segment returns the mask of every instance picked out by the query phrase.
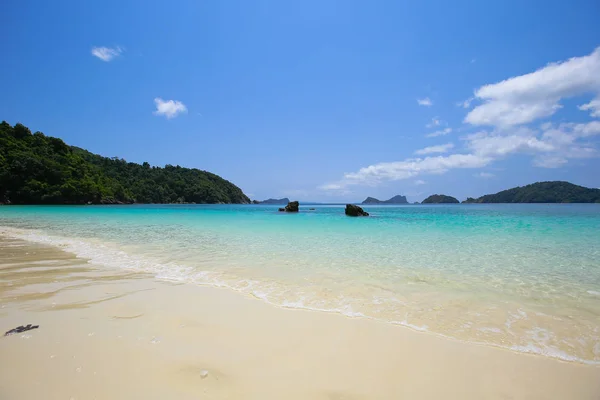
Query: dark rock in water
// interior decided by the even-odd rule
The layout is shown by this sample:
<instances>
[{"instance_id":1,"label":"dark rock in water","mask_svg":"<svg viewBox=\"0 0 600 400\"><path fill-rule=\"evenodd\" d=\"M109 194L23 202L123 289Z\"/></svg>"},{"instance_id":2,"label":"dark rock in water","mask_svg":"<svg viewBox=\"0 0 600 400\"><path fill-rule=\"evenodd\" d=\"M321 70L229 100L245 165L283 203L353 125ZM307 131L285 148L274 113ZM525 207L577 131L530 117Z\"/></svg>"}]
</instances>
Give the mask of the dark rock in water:
<instances>
[{"instance_id":1,"label":"dark rock in water","mask_svg":"<svg viewBox=\"0 0 600 400\"><path fill-rule=\"evenodd\" d=\"M313 211L316 209L314 208L309 208L309 211Z\"/></svg>"},{"instance_id":2,"label":"dark rock in water","mask_svg":"<svg viewBox=\"0 0 600 400\"><path fill-rule=\"evenodd\" d=\"M26 331L39 328L39 325L33 325L29 324L25 326L20 326L16 328L10 330L5 333L4 336L9 336L15 334L21 333Z\"/></svg>"},{"instance_id":3,"label":"dark rock in water","mask_svg":"<svg viewBox=\"0 0 600 400\"><path fill-rule=\"evenodd\" d=\"M349 204L346 205L345 214L348 216L369 216L369 213L364 211L361 207L355 205Z\"/></svg>"},{"instance_id":4,"label":"dark rock in water","mask_svg":"<svg viewBox=\"0 0 600 400\"><path fill-rule=\"evenodd\" d=\"M285 212L286 211L285 208L279 208L278 211L281 212Z\"/></svg>"},{"instance_id":5,"label":"dark rock in water","mask_svg":"<svg viewBox=\"0 0 600 400\"><path fill-rule=\"evenodd\" d=\"M299 210L299 202L297 201L292 201L287 204L285 208L285 212L298 212Z\"/></svg>"}]
</instances>

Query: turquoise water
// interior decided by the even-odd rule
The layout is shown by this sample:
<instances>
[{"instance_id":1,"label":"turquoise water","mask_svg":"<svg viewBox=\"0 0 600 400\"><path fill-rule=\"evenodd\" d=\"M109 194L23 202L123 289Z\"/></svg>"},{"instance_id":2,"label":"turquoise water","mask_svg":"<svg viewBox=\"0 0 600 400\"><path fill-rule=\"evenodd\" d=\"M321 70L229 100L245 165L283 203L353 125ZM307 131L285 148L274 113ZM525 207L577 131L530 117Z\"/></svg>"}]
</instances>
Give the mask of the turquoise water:
<instances>
[{"instance_id":1,"label":"turquoise water","mask_svg":"<svg viewBox=\"0 0 600 400\"><path fill-rule=\"evenodd\" d=\"M582 362L600 363L600 205L525 205L460 205L378 206L364 207L372 216L367 218L348 218L340 205L314 205L315 211L287 214L276 212L277 206L180 205L53 207L31 206L0 207L0 234L7 235L60 246L107 268L124 268L152 273L156 278L227 287L254 296L279 306L336 312L351 316L376 319L463 340Z\"/></svg>"}]
</instances>

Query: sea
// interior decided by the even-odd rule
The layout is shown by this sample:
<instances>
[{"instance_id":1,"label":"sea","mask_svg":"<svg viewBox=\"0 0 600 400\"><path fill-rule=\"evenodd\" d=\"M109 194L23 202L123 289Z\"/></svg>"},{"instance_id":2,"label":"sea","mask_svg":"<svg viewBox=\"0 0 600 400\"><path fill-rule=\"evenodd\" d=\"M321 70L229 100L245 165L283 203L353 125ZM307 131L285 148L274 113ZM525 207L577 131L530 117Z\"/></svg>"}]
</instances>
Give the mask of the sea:
<instances>
[{"instance_id":1,"label":"sea","mask_svg":"<svg viewBox=\"0 0 600 400\"><path fill-rule=\"evenodd\" d=\"M303 309L342 314L349 317L372 319L454 339L587 364L600 364L600 204L499 204L364 206L371 216L354 218L345 216L344 205L302 204L300 213L278 213L276 205L137 205L111 206L0 206L0 235L61 247L102 268L124 269L149 274L157 279L227 288L280 307Z\"/></svg>"}]
</instances>

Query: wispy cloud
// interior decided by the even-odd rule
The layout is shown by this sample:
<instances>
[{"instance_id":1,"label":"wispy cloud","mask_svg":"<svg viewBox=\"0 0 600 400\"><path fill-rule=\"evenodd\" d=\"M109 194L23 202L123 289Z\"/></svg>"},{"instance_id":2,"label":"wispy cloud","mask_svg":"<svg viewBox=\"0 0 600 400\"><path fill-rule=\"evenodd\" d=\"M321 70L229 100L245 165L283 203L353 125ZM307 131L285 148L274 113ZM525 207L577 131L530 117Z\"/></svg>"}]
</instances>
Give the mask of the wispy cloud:
<instances>
[{"instance_id":1,"label":"wispy cloud","mask_svg":"<svg viewBox=\"0 0 600 400\"><path fill-rule=\"evenodd\" d=\"M447 128L439 130L433 132L426 135L426 137L434 137L443 136L448 134L452 132L452 128Z\"/></svg>"},{"instance_id":2,"label":"wispy cloud","mask_svg":"<svg viewBox=\"0 0 600 400\"><path fill-rule=\"evenodd\" d=\"M187 108L182 102L174 100L168 100L166 101L161 98L155 98L154 100L156 107L154 114L160 116L165 116L168 120L175 117L182 113L187 113Z\"/></svg>"},{"instance_id":3,"label":"wispy cloud","mask_svg":"<svg viewBox=\"0 0 600 400\"><path fill-rule=\"evenodd\" d=\"M448 143L441 145L431 146L415 151L415 154L420 155L424 155L436 153L445 153L447 152L454 147L454 143Z\"/></svg>"},{"instance_id":4,"label":"wispy cloud","mask_svg":"<svg viewBox=\"0 0 600 400\"><path fill-rule=\"evenodd\" d=\"M560 107L560 99L591 93L595 99L578 107L582 110L590 112L592 119L600 116L600 47L587 56L572 58L563 62L551 64L531 73L510 78L498 83L483 86L475 91L475 99L484 102L467 113L464 121L472 126L488 125L488 128L461 138L463 145L456 149L449 144L417 150L416 154L421 155L448 152L454 149L455 154L410 158L399 161L379 163L361 168L354 172L344 174L340 180L322 186L324 190L341 191L353 185L375 186L384 182L408 179L430 174L442 174L454 169L482 169L499 160L518 154L530 156L534 166L544 168L558 168L575 159L596 158L599 154L591 137L600 136L600 119L581 123L565 122L560 124L544 121ZM427 126L441 128L427 136L443 136L448 128L441 129L446 123L435 116ZM490 178L492 174L487 171L474 174L481 178Z\"/></svg>"},{"instance_id":5,"label":"wispy cloud","mask_svg":"<svg viewBox=\"0 0 600 400\"><path fill-rule=\"evenodd\" d=\"M486 172L481 172L473 175L473 176L480 178L488 179L493 177L496 176L492 173Z\"/></svg>"},{"instance_id":6,"label":"wispy cloud","mask_svg":"<svg viewBox=\"0 0 600 400\"><path fill-rule=\"evenodd\" d=\"M460 107L467 109L471 107L471 103L473 102L474 98L472 97L469 98L456 104L459 108Z\"/></svg>"},{"instance_id":7,"label":"wispy cloud","mask_svg":"<svg viewBox=\"0 0 600 400\"><path fill-rule=\"evenodd\" d=\"M113 48L107 47L93 47L91 50L91 54L96 57L102 60L102 61L109 62L115 58L121 55L124 49L118 46Z\"/></svg>"},{"instance_id":8,"label":"wispy cloud","mask_svg":"<svg viewBox=\"0 0 600 400\"><path fill-rule=\"evenodd\" d=\"M415 180L414 183L416 185L425 185L427 182L423 180L417 179L419 180Z\"/></svg>"},{"instance_id":9,"label":"wispy cloud","mask_svg":"<svg viewBox=\"0 0 600 400\"><path fill-rule=\"evenodd\" d=\"M432 118L431 122L426 125L426 128L431 128L443 126L446 126L447 124L446 122L440 119L437 116Z\"/></svg>"},{"instance_id":10,"label":"wispy cloud","mask_svg":"<svg viewBox=\"0 0 600 400\"><path fill-rule=\"evenodd\" d=\"M600 97L599 97L595 99L586 104L582 105L581 104L578 108L583 111L590 111L591 116L596 118L600 118Z\"/></svg>"},{"instance_id":11,"label":"wispy cloud","mask_svg":"<svg viewBox=\"0 0 600 400\"><path fill-rule=\"evenodd\" d=\"M429 107L433 105L433 103L429 97L428 97L421 99L417 99L417 101L418 105L422 106L426 106Z\"/></svg>"}]
</instances>

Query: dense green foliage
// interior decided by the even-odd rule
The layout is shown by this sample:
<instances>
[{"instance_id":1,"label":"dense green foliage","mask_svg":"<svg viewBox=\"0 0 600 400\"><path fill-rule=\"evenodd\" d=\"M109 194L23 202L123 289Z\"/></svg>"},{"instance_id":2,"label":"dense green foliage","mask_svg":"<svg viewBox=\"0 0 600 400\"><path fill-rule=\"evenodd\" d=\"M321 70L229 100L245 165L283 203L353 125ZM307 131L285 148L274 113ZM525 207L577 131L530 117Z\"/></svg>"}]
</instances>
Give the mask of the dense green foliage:
<instances>
[{"instance_id":1,"label":"dense green foliage","mask_svg":"<svg viewBox=\"0 0 600 400\"><path fill-rule=\"evenodd\" d=\"M422 201L422 204L455 204L460 202L455 198L450 196L449 196L441 194L435 194L428 197Z\"/></svg>"},{"instance_id":2,"label":"dense green foliage","mask_svg":"<svg viewBox=\"0 0 600 400\"><path fill-rule=\"evenodd\" d=\"M540 182L520 187L505 190L495 194L486 195L476 199L469 198L463 203L595 203L600 203L600 189L590 189L567 182L561 181L550 181L548 182Z\"/></svg>"},{"instance_id":3,"label":"dense green foliage","mask_svg":"<svg viewBox=\"0 0 600 400\"><path fill-rule=\"evenodd\" d=\"M238 187L214 174L200 170L168 165L163 168L152 167L147 163L142 164L129 163L122 159L103 157L78 148L69 146L60 139L47 136L40 132L32 134L29 129L21 124L11 125L4 121L0 125L0 203L33 204L141 203L249 203L249 199Z\"/></svg>"}]
</instances>

